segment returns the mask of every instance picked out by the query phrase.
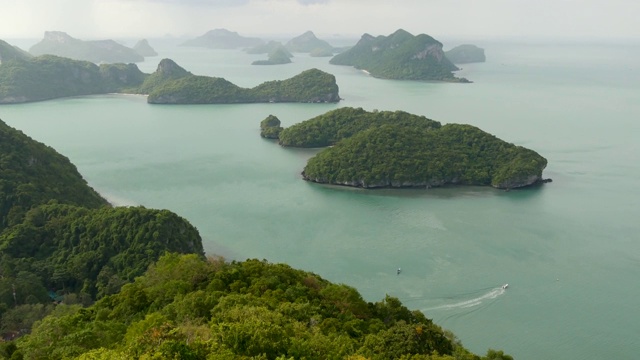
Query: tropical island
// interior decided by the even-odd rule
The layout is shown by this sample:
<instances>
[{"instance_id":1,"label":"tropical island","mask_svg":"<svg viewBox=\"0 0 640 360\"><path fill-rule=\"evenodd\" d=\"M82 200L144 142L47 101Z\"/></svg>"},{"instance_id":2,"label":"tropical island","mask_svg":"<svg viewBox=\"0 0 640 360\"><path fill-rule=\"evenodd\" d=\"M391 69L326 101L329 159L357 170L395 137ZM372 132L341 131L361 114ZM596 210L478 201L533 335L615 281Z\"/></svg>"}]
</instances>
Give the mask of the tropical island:
<instances>
[{"instance_id":1,"label":"tropical island","mask_svg":"<svg viewBox=\"0 0 640 360\"><path fill-rule=\"evenodd\" d=\"M226 29L214 29L196 38L185 41L181 46L187 46L202 47L214 49L225 49L248 48L259 46L264 44L264 40L257 38L240 36L237 32L233 32Z\"/></svg>"},{"instance_id":2,"label":"tropical island","mask_svg":"<svg viewBox=\"0 0 640 360\"><path fill-rule=\"evenodd\" d=\"M279 143L284 146L305 147L331 147L321 151L309 160L302 173L304 179L312 182L368 188L379 188L434 187L448 185L481 185L504 189L514 189L543 182L542 173L547 164L547 160L534 151L508 143L471 125L455 124L442 125L436 121L404 112L377 111L369 112L362 109L340 108L279 131Z\"/></svg>"},{"instance_id":3,"label":"tropical island","mask_svg":"<svg viewBox=\"0 0 640 360\"><path fill-rule=\"evenodd\" d=\"M156 210L139 207L112 207L88 186L68 159L0 121L0 207L2 214L0 233L0 333L0 357L10 359L113 359L136 358L204 359L354 358L373 359L405 358L431 360L508 360L513 358L500 351L490 350L482 357L470 353L453 334L442 329L419 311L411 311L396 298L388 296L378 302L368 302L352 287L330 282L313 273L294 269L287 265L254 260L228 262L217 256L204 257L201 239L196 229L184 219L167 210Z\"/></svg>"},{"instance_id":4,"label":"tropical island","mask_svg":"<svg viewBox=\"0 0 640 360\"><path fill-rule=\"evenodd\" d=\"M326 57L333 56L334 49L329 43L316 37L312 31L307 31L301 35L291 39L284 45L290 52L307 53L314 57Z\"/></svg>"},{"instance_id":5,"label":"tropical island","mask_svg":"<svg viewBox=\"0 0 640 360\"><path fill-rule=\"evenodd\" d=\"M13 60L24 60L30 58L32 55L25 51L2 40L0 40L0 63Z\"/></svg>"},{"instance_id":6,"label":"tropical island","mask_svg":"<svg viewBox=\"0 0 640 360\"><path fill-rule=\"evenodd\" d=\"M29 51L32 55L36 56L48 54L78 60L89 61L95 63L132 63L143 61L144 57L135 50L120 44L112 40L103 40L85 41L73 38L64 32L58 31L47 31L41 41L30 48Z\"/></svg>"},{"instance_id":7,"label":"tropical island","mask_svg":"<svg viewBox=\"0 0 640 360\"><path fill-rule=\"evenodd\" d=\"M445 52L445 56L452 62L455 64L463 64L470 63L485 62L486 60L484 49L470 44L464 44L455 47Z\"/></svg>"},{"instance_id":8,"label":"tropical island","mask_svg":"<svg viewBox=\"0 0 640 360\"><path fill-rule=\"evenodd\" d=\"M330 60L330 64L351 66L365 71L377 78L404 80L430 80L469 83L467 79L454 77L453 71L459 70L453 63L446 58L442 49L443 44L426 34L413 35L401 29L388 36L381 36L375 37L365 33L355 46L335 56Z\"/></svg>"},{"instance_id":9,"label":"tropical island","mask_svg":"<svg viewBox=\"0 0 640 360\"><path fill-rule=\"evenodd\" d=\"M292 55L284 46L278 43L268 52L268 60L258 60L253 62L252 65L272 65L287 64L292 62L291 59Z\"/></svg>"},{"instance_id":10,"label":"tropical island","mask_svg":"<svg viewBox=\"0 0 640 360\"><path fill-rule=\"evenodd\" d=\"M135 64L105 64L97 65L88 61L74 60L51 55L23 58L10 54L11 61L3 61L0 65L0 104L23 103L73 96L115 93L131 93L148 95L147 102L154 104L192 104L278 102L305 102L309 103L336 102L340 100L337 83L334 76L316 69L307 70L287 80L269 81L250 89L241 88L222 78L193 75L169 59L161 60L155 72L151 74L142 73Z\"/></svg>"}]
</instances>

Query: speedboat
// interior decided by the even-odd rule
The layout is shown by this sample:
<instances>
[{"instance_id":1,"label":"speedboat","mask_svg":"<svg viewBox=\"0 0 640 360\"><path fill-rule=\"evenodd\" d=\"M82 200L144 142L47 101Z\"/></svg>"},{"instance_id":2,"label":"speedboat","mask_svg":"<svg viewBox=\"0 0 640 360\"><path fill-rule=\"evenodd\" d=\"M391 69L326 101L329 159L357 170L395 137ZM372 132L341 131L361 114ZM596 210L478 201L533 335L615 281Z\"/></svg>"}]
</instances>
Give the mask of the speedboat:
<instances>
[{"instance_id":1,"label":"speedboat","mask_svg":"<svg viewBox=\"0 0 640 360\"><path fill-rule=\"evenodd\" d=\"M507 289L509 285L508 283L503 285L502 284L502 289Z\"/></svg>"}]
</instances>

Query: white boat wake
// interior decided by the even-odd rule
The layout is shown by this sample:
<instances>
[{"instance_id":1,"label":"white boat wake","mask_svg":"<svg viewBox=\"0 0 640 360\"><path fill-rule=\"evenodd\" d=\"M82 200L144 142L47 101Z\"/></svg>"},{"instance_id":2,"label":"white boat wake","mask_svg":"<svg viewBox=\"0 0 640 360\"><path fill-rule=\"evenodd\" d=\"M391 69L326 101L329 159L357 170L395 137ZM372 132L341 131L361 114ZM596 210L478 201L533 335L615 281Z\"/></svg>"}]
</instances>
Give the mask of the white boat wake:
<instances>
[{"instance_id":1,"label":"white boat wake","mask_svg":"<svg viewBox=\"0 0 640 360\"><path fill-rule=\"evenodd\" d=\"M485 293L480 296L462 301L437 306L424 309L422 311L446 310L457 309L461 309L473 307L480 305L484 302L495 299L506 292L506 287L502 286L490 289L487 293Z\"/></svg>"}]
</instances>

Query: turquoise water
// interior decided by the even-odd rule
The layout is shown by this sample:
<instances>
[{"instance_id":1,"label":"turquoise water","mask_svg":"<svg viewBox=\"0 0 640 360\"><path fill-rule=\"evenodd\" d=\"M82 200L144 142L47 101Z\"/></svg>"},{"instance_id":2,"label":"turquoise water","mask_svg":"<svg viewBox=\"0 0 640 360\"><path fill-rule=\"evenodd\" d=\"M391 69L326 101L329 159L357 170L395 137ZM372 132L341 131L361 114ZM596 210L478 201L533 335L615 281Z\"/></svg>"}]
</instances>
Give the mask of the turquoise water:
<instances>
[{"instance_id":1,"label":"turquoise water","mask_svg":"<svg viewBox=\"0 0 640 360\"><path fill-rule=\"evenodd\" d=\"M143 71L152 72L161 58L169 57L195 74L222 76L241 86L254 86L266 80L287 78L313 66L335 74L344 100L338 104L281 104L162 106L146 104L144 97L120 95L83 97L0 107L0 119L69 156L92 186L114 203L171 209L191 221L201 231L207 251L233 259L260 258L315 272L328 279L356 287L370 302L391 294L455 332L467 347L482 354L488 347L500 348L520 359L571 359L634 358L640 346L640 314L637 308L640 295L639 193L636 188L640 174L640 122L640 52L637 46L572 44L556 45L477 43L486 49L488 63L465 65L460 74L476 82L471 85L377 80L355 69L328 65L328 59L296 55L293 65L252 67L251 61L265 57L238 52L155 46L162 55L139 65ZM286 127L343 105L383 110L405 110L441 121L473 124L503 139L536 150L550 161L544 175L554 181L537 188L509 192L473 187L420 190L390 190L370 191L322 186L301 181L299 173L316 150L286 149L259 137L259 122L270 114L278 116ZM499 288L504 282L511 285L506 291Z\"/></svg>"}]
</instances>

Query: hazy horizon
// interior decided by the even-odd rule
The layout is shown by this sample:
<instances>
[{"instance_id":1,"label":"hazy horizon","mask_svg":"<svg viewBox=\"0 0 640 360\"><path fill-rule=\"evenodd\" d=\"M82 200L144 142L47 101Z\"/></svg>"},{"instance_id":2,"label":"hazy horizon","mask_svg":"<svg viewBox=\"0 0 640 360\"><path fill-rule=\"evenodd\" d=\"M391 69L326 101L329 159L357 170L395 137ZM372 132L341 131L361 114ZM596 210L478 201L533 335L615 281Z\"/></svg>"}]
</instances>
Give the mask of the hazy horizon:
<instances>
[{"instance_id":1,"label":"hazy horizon","mask_svg":"<svg viewBox=\"0 0 640 360\"><path fill-rule=\"evenodd\" d=\"M41 39L46 31L62 31L78 39L189 37L199 36L210 30L224 28L246 36L258 36L264 38L280 38L299 35L309 30L322 37L359 38L362 34L387 35L401 28L414 34L425 33L437 38L504 38L596 41L640 39L640 26L636 25L635 15L640 11L640 3L627 0L614 0L606 2L595 0L541 0L534 2L514 0L487 0L482 2L470 0L403 0L395 2L376 0L128 0L24 0L18 1L0 0L3 11L0 15L0 39Z\"/></svg>"}]
</instances>

